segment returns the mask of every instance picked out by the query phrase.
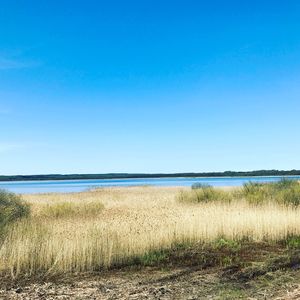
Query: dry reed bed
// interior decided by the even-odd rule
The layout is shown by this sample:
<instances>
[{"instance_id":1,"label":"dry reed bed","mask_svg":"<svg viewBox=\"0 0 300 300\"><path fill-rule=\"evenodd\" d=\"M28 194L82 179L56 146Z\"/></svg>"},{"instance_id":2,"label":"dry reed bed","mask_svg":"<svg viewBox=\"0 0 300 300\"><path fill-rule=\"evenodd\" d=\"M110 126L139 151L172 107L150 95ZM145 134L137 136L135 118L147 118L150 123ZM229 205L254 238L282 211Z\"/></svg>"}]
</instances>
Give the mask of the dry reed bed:
<instances>
[{"instance_id":1,"label":"dry reed bed","mask_svg":"<svg viewBox=\"0 0 300 300\"><path fill-rule=\"evenodd\" d=\"M31 204L32 210L32 216L28 219L15 224L10 230L0 250L0 268L3 273L9 273L13 276L23 274L32 275L40 272L51 274L66 272L92 271L116 265L127 264L135 257L143 255L152 250L167 249L178 243L197 242L208 243L220 237L237 240L242 239L246 237L257 241L268 240L280 240L285 238L289 235L300 234L300 210L286 207L275 204L267 204L260 206L252 206L241 200L228 203L217 202L194 204L183 204L176 201L176 196L181 188L135 187L129 188L109 188L75 194L63 194L29 195L24 196L25 201ZM97 213L87 209L85 215L79 214L62 214L55 217L46 216L50 207L61 203L72 203L78 207L83 206L99 207Z\"/></svg>"}]
</instances>

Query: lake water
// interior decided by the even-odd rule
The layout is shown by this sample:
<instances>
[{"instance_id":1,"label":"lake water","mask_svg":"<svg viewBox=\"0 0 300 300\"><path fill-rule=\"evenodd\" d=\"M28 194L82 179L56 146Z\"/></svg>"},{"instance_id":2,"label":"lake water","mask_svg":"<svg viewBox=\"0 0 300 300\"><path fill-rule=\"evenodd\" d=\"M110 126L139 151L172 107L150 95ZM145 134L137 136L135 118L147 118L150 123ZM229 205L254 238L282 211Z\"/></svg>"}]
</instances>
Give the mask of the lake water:
<instances>
[{"instance_id":1,"label":"lake water","mask_svg":"<svg viewBox=\"0 0 300 300\"><path fill-rule=\"evenodd\" d=\"M90 189L99 187L122 186L138 186L142 185L165 186L190 186L194 183L198 182L215 186L240 186L249 181L256 182L272 182L280 180L283 177L277 177L273 176L271 177L217 177L213 178L203 177L199 178L195 177L189 178L183 177L177 178L158 178L136 179L110 179L88 180L72 180L54 181L56 180L48 181L26 181L4 182L0 182L0 189L5 189L9 191L22 194L29 193L43 193L60 192L64 193L69 192L79 192ZM288 178L300 180L300 176L287 176L284 178Z\"/></svg>"}]
</instances>

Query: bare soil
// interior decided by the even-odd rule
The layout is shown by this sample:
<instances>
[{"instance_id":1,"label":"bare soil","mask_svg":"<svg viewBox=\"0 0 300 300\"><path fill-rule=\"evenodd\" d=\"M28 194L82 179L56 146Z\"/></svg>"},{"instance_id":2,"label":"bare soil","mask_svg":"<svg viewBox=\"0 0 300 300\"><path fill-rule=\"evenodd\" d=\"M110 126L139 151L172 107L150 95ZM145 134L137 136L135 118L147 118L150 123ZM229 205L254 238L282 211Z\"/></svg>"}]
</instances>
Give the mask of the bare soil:
<instances>
[{"instance_id":1,"label":"bare soil","mask_svg":"<svg viewBox=\"0 0 300 300\"><path fill-rule=\"evenodd\" d=\"M125 266L120 269L101 271L91 274L62 274L56 277L20 279L14 281L9 278L2 278L0 285L0 299L26 299L30 300L39 299L112 299L159 299L163 300L172 299L275 299L300 299L300 251L288 252L278 246L262 245L253 245L249 244L233 254L224 249L212 251L205 253L205 263L203 263L203 250L193 248L179 249L168 254L164 261L160 261L151 266ZM232 262L225 264L221 262L225 259Z\"/></svg>"},{"instance_id":2,"label":"bare soil","mask_svg":"<svg viewBox=\"0 0 300 300\"><path fill-rule=\"evenodd\" d=\"M49 281L14 283L6 286L2 284L0 292L0 299L98 299L190 299L296 299L300 299L300 270L279 271L268 273L261 277L245 282L241 282L237 280L231 280L224 275L224 270L219 268L212 268L204 270L193 268L189 268L169 270L159 270L156 268L146 268L139 271L113 271L98 275L88 274Z\"/></svg>"}]
</instances>

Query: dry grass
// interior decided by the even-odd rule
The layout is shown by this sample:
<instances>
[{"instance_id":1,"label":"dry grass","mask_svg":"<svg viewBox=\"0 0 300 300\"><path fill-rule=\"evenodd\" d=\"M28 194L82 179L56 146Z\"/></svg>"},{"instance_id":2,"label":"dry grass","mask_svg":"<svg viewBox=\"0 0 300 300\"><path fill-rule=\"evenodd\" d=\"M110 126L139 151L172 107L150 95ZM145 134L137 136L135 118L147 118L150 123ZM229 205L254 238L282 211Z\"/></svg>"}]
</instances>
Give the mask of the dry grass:
<instances>
[{"instance_id":1,"label":"dry grass","mask_svg":"<svg viewBox=\"0 0 300 300\"><path fill-rule=\"evenodd\" d=\"M103 208L103 204L100 202L81 203L61 202L63 203L47 204L40 212L40 216L47 218L77 218L79 217L84 218L88 218L93 217L98 215L102 212Z\"/></svg>"},{"instance_id":2,"label":"dry grass","mask_svg":"<svg viewBox=\"0 0 300 300\"><path fill-rule=\"evenodd\" d=\"M12 276L37 274L41 272L49 274L98 270L115 265L128 264L134 258L145 254L152 250L167 249L179 243L201 242L208 243L222 237L234 240L239 240L245 238L257 241L268 240L275 241L285 239L288 235L300 235L300 208L287 207L274 203L267 203L256 207L243 200L235 200L230 202L214 201L195 204L191 203L182 203L177 200L177 195L182 188L131 187L129 188L109 188L74 194L24 195L24 200L32 206L32 216L12 226L0 250L0 269L4 274L9 272ZM60 213L58 218L52 211L61 210L60 205L66 206L68 213ZM87 208L84 213L79 213L80 208ZM96 213L92 212L95 207Z\"/></svg>"}]
</instances>

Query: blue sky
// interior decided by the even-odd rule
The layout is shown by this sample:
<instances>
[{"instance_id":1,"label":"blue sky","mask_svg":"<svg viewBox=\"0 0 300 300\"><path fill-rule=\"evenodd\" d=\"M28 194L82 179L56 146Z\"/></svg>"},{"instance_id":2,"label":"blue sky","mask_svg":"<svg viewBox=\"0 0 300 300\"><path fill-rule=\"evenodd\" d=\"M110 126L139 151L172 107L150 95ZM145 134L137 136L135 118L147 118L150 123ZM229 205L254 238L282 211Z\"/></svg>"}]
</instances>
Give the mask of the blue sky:
<instances>
[{"instance_id":1,"label":"blue sky","mask_svg":"<svg viewBox=\"0 0 300 300\"><path fill-rule=\"evenodd\" d=\"M21 1L5 0L1 2L0 19L0 174L84 173L129 172L187 172L266 169L300 169L300 117L300 1L90 1Z\"/></svg>"}]
</instances>

